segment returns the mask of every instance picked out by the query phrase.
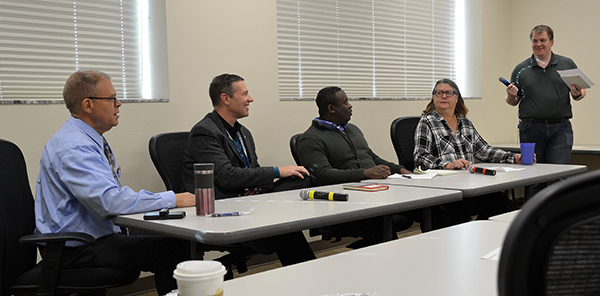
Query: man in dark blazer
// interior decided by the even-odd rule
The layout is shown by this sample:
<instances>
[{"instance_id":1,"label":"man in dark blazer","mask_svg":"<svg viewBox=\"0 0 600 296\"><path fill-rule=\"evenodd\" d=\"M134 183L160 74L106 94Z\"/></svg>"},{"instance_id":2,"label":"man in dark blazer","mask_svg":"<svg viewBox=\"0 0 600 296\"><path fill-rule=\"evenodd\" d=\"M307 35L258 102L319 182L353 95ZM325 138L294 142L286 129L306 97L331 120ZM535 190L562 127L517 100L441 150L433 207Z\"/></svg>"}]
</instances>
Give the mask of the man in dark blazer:
<instances>
[{"instance_id":1,"label":"man in dark blazer","mask_svg":"<svg viewBox=\"0 0 600 296\"><path fill-rule=\"evenodd\" d=\"M262 192L279 191L306 187L310 186L310 182L303 177L309 173L304 167L294 165L282 167L261 167L258 163L258 159L253 138L249 130L240 124L237 120L248 116L249 112L248 106L253 100L242 77L230 74L223 74L214 78L210 86L209 92L214 109L192 128L185 152L183 174L184 189L194 191L193 163L214 163L215 195L216 199L255 194ZM279 182L273 183L275 178L280 178Z\"/></svg>"},{"instance_id":2,"label":"man in dark blazer","mask_svg":"<svg viewBox=\"0 0 600 296\"><path fill-rule=\"evenodd\" d=\"M242 77L232 74L223 74L214 78L210 85L209 93L214 109L192 128L187 143L184 155L184 163L182 176L185 190L189 190L194 193L194 180L193 163L214 163L214 186L215 198L219 199L256 194L264 192L279 191L309 187L308 171L303 166L261 167L258 163L253 138L249 130L240 124L237 120L249 116L249 105L253 100ZM316 258L301 232L297 232L248 243L260 254L269 254L276 250L282 265L288 265Z\"/></svg>"}]
</instances>

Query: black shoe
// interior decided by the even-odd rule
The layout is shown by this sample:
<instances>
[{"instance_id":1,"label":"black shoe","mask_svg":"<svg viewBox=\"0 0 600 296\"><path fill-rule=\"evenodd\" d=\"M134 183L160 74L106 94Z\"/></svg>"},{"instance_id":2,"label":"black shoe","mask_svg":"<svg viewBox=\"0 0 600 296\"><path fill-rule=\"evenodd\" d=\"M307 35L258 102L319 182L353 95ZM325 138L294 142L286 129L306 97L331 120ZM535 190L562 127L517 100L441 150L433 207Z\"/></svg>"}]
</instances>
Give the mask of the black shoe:
<instances>
[{"instance_id":1,"label":"black shoe","mask_svg":"<svg viewBox=\"0 0 600 296\"><path fill-rule=\"evenodd\" d=\"M369 246L373 245L376 243L371 239L369 239L363 238L347 245L346 248L354 249L354 250Z\"/></svg>"}]
</instances>

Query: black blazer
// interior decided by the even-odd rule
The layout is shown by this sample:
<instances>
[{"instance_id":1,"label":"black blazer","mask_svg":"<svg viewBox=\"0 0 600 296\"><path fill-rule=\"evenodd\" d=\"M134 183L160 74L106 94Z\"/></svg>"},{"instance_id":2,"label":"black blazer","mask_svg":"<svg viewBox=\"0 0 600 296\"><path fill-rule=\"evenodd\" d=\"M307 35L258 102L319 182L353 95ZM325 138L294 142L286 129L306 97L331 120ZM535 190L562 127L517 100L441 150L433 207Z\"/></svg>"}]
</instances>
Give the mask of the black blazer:
<instances>
[{"instance_id":1,"label":"black blazer","mask_svg":"<svg viewBox=\"0 0 600 296\"><path fill-rule=\"evenodd\" d=\"M271 190L273 186L274 172L273 167L260 167L256 153L253 138L249 130L242 126L240 131L243 137L251 167L247 168L237 153L217 112L213 110L213 112L208 114L191 129L184 154L184 162L182 175L184 191L194 193L194 184L193 163L214 163L215 198L219 199L238 196L243 196L245 188L255 188L260 187Z\"/></svg>"}]
</instances>

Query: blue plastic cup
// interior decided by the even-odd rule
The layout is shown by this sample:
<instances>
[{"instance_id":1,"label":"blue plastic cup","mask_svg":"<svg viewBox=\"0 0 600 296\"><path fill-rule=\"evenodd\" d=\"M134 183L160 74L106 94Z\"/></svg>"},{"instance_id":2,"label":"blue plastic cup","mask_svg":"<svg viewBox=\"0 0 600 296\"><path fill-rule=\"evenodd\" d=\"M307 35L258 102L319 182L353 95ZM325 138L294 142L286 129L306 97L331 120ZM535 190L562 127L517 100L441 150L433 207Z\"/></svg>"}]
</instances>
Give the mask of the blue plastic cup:
<instances>
[{"instance_id":1,"label":"blue plastic cup","mask_svg":"<svg viewBox=\"0 0 600 296\"><path fill-rule=\"evenodd\" d=\"M520 144L521 152L521 156L522 164L525 165L531 165L534 163L535 143L522 143Z\"/></svg>"}]
</instances>

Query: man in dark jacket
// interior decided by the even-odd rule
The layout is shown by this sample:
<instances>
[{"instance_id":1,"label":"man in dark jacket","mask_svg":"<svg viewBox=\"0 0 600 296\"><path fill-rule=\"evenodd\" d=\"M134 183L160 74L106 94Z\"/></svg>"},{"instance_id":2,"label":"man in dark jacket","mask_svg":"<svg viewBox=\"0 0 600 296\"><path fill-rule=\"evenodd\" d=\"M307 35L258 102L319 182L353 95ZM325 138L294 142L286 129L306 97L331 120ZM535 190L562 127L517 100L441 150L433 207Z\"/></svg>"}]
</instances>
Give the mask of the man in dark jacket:
<instances>
[{"instance_id":1,"label":"man in dark jacket","mask_svg":"<svg viewBox=\"0 0 600 296\"><path fill-rule=\"evenodd\" d=\"M369 147L367 142L359 127L349 123L352 113L352 107L345 92L340 87L330 86L320 90L315 101L319 110L319 116L312 121L311 125L298 140L297 149L300 163L309 169L311 179L317 186L353 182L357 182L367 179L385 179L393 173L408 174L412 173L402 166L385 160L376 155ZM333 232L342 234L332 236L344 236L348 233L359 233L363 240L348 246L353 249L380 242L383 236L381 232L383 220L379 218L373 218L354 222L333 226ZM397 214L393 215L393 231L397 232L406 229L412 225L414 219L420 219L420 211L412 211L410 215L415 218L410 219L403 215ZM332 231L325 227L324 231Z\"/></svg>"},{"instance_id":2,"label":"man in dark jacket","mask_svg":"<svg viewBox=\"0 0 600 296\"><path fill-rule=\"evenodd\" d=\"M262 167L258 164L254 141L250 131L237 121L249 115L249 105L253 100L242 77L232 74L223 74L214 78L210 85L209 92L214 109L192 128L187 143L184 155L184 164L182 176L185 190L194 191L194 180L193 163L214 163L214 185L215 198L219 199L256 194L263 192L278 191L310 187L310 180L304 176L309 174L304 167L294 165L282 167ZM253 241L247 243L258 252L262 254L277 252L280 261L284 266L309 260L316 258L301 231ZM279 177L277 182L272 182Z\"/></svg>"},{"instance_id":3,"label":"man in dark jacket","mask_svg":"<svg viewBox=\"0 0 600 296\"><path fill-rule=\"evenodd\" d=\"M367 142L359 127L349 123L352 113L352 106L349 102L346 94L341 88L332 86L324 88L318 93L316 100L319 111L319 117L314 119L311 125L300 138L297 146L298 154L301 164L308 168L311 178L315 184L322 185L335 184L349 182L356 182L367 179L384 179L393 173L408 174L412 173L402 166L385 160L376 155L369 147Z\"/></svg>"}]
</instances>

